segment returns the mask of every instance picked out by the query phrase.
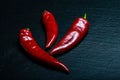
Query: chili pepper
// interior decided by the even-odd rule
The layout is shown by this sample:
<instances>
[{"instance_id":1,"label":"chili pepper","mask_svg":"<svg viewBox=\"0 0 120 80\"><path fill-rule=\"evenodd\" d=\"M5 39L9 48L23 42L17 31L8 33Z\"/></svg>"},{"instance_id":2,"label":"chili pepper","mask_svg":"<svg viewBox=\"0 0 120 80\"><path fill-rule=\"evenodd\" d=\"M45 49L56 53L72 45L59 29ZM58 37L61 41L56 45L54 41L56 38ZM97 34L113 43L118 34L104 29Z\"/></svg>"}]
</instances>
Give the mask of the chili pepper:
<instances>
[{"instance_id":1,"label":"chili pepper","mask_svg":"<svg viewBox=\"0 0 120 80\"><path fill-rule=\"evenodd\" d=\"M24 28L20 30L20 43L22 46L26 51L26 53L27 51L29 55L41 62L45 62L44 63L49 65L55 68L57 68L68 73L69 71L69 69L62 63L55 58L51 56L45 51L41 48L39 46L34 39L30 30L26 28Z\"/></svg>"},{"instance_id":2,"label":"chili pepper","mask_svg":"<svg viewBox=\"0 0 120 80\"><path fill-rule=\"evenodd\" d=\"M46 42L46 48L47 48L51 47L54 43L57 37L58 33L58 27L55 19L52 13L46 10L42 13L42 19L45 26L46 34L47 41Z\"/></svg>"},{"instance_id":3,"label":"chili pepper","mask_svg":"<svg viewBox=\"0 0 120 80\"><path fill-rule=\"evenodd\" d=\"M74 47L77 43L81 41L86 34L88 30L89 24L89 23L86 18L86 14L85 13L84 18L76 18L74 22L72 24L69 30L68 31L63 37L53 48L50 52L50 55L53 55L60 54L69 50Z\"/></svg>"}]
</instances>

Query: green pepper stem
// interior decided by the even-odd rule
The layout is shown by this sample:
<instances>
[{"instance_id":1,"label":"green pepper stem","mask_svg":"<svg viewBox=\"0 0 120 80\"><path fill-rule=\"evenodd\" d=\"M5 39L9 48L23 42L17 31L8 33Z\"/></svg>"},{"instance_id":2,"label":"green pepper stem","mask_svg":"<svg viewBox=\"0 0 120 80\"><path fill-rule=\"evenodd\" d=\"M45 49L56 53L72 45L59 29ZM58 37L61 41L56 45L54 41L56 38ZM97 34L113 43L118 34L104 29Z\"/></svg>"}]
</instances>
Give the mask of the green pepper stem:
<instances>
[{"instance_id":1,"label":"green pepper stem","mask_svg":"<svg viewBox=\"0 0 120 80\"><path fill-rule=\"evenodd\" d=\"M30 28L27 28L27 30L30 30Z\"/></svg>"},{"instance_id":2,"label":"green pepper stem","mask_svg":"<svg viewBox=\"0 0 120 80\"><path fill-rule=\"evenodd\" d=\"M84 15L84 19L86 19L87 18L87 14L85 13Z\"/></svg>"}]
</instances>

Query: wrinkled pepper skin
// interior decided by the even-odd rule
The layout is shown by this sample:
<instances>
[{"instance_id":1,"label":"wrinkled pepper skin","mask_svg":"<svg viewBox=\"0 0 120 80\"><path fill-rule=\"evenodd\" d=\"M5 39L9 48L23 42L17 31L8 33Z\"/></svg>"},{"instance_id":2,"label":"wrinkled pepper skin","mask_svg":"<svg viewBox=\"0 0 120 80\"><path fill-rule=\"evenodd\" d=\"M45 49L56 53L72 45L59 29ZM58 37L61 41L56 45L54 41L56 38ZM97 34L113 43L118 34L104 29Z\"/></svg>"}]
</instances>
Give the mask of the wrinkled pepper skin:
<instances>
[{"instance_id":1,"label":"wrinkled pepper skin","mask_svg":"<svg viewBox=\"0 0 120 80\"><path fill-rule=\"evenodd\" d=\"M69 69L62 63L55 58L51 56L45 51L41 48L39 46L34 39L30 30L26 28L24 28L20 30L20 32L19 37L21 46L25 49L28 54L37 60L46 64L53 67L61 70L68 73L69 71Z\"/></svg>"},{"instance_id":2,"label":"wrinkled pepper skin","mask_svg":"<svg viewBox=\"0 0 120 80\"><path fill-rule=\"evenodd\" d=\"M50 55L55 55L60 54L69 50L79 43L81 41L88 31L89 26L89 22L84 18L76 18L74 22L72 24L69 30L68 31L63 37L53 48L50 52Z\"/></svg>"},{"instance_id":3,"label":"wrinkled pepper skin","mask_svg":"<svg viewBox=\"0 0 120 80\"><path fill-rule=\"evenodd\" d=\"M49 48L55 43L55 42L57 38L58 34L58 26L56 21L52 13L46 10L42 13L42 19L45 27L46 33L46 46L44 47Z\"/></svg>"}]
</instances>

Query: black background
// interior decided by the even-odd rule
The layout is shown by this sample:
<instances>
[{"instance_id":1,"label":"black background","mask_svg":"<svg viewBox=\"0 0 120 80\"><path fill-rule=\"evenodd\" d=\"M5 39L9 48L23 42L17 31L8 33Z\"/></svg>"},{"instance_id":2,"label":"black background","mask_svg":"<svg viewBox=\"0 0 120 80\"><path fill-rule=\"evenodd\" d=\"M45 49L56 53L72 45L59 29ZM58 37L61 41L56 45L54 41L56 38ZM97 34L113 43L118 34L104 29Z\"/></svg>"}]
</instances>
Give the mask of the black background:
<instances>
[{"instance_id":1,"label":"black background","mask_svg":"<svg viewBox=\"0 0 120 80\"><path fill-rule=\"evenodd\" d=\"M0 52L0 80L120 80L120 15L120 0L5 0L0 2L0 9L1 7L0 14L0 38L0 47L1 45ZM25 53L20 46L18 41L19 35L18 35L21 28L25 27L29 27L31 30L35 39L40 46L44 49L45 41L45 34L44 27L41 20L41 14L44 10L48 10L52 12L54 15L57 21L59 30L59 34L57 40L58 42L62 37L65 33L66 33L74 19L78 17L82 17L84 13L87 13L87 19L89 20L90 24L89 32L82 42L80 43L74 48L70 51L65 54L58 57L56 57L70 68L70 74L66 74L62 72L46 67L45 68L42 64L38 64L26 56Z\"/></svg>"}]
</instances>

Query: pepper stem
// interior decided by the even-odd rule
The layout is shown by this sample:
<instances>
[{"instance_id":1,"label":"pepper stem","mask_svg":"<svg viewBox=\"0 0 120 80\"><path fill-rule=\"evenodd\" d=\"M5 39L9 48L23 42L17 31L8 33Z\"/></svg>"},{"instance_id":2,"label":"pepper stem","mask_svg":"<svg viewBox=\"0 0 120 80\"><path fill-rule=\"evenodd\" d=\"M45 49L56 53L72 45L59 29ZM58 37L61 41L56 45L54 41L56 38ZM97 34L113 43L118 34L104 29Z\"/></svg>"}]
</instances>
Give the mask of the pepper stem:
<instances>
[{"instance_id":1,"label":"pepper stem","mask_svg":"<svg viewBox=\"0 0 120 80\"><path fill-rule=\"evenodd\" d=\"M48 10L44 10L43 12L48 12Z\"/></svg>"},{"instance_id":2,"label":"pepper stem","mask_svg":"<svg viewBox=\"0 0 120 80\"><path fill-rule=\"evenodd\" d=\"M27 30L30 30L30 28L27 28Z\"/></svg>"},{"instance_id":3,"label":"pepper stem","mask_svg":"<svg viewBox=\"0 0 120 80\"><path fill-rule=\"evenodd\" d=\"M86 19L87 18L87 14L85 13L84 15L84 19Z\"/></svg>"},{"instance_id":4,"label":"pepper stem","mask_svg":"<svg viewBox=\"0 0 120 80\"><path fill-rule=\"evenodd\" d=\"M46 10L45 9L42 13L43 16L44 14L45 13L49 11Z\"/></svg>"}]
</instances>

